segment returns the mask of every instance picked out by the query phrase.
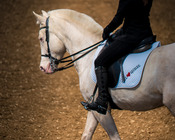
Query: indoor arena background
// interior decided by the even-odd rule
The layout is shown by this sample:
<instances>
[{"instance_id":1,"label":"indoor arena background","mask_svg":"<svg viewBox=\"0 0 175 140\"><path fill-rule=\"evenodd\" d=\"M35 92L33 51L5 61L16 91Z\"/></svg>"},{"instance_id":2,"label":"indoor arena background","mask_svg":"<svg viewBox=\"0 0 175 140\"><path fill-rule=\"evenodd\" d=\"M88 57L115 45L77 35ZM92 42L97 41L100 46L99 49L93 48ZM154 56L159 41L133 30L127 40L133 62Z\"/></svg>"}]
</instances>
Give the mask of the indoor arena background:
<instances>
[{"instance_id":1,"label":"indoor arena background","mask_svg":"<svg viewBox=\"0 0 175 140\"><path fill-rule=\"evenodd\" d=\"M40 56L40 47L38 37L39 26L36 24L36 20L32 12L34 11L39 14L41 14L41 10L49 11L55 9L72 9L86 14L92 17L100 24L104 27L108 24L115 14L118 6L118 0L1 0L0 3L0 140L74 140L80 140L83 132L86 120L87 111L83 109L80 103L83 99L79 89L78 80L78 76L74 68L69 69L62 72L58 72L53 75L46 75L39 70ZM143 112L137 112L113 110L112 113L122 140L175 140L175 119L165 107L162 107L154 110ZM154 0L150 18L153 31L157 36L157 40L161 41L162 45L175 42L175 0ZM99 124L92 140L107 140L109 139L103 128Z\"/></svg>"}]
</instances>

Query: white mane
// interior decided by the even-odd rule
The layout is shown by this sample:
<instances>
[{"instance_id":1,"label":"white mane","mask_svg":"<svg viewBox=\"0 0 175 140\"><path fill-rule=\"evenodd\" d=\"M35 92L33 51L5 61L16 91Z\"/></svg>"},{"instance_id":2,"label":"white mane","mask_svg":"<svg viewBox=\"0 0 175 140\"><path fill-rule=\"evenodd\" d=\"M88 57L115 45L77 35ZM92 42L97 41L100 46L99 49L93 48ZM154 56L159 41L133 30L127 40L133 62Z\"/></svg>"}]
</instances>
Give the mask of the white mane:
<instances>
[{"instance_id":1,"label":"white mane","mask_svg":"<svg viewBox=\"0 0 175 140\"><path fill-rule=\"evenodd\" d=\"M94 34L99 35L103 34L102 33L102 29L103 30L102 26L100 25L93 19L89 16L85 14L77 12L73 10L67 9L60 9L56 10L53 10L48 12L49 15L56 18L60 17L66 20L72 22L70 23L75 23L79 25L79 28L82 28L89 31Z\"/></svg>"}]
</instances>

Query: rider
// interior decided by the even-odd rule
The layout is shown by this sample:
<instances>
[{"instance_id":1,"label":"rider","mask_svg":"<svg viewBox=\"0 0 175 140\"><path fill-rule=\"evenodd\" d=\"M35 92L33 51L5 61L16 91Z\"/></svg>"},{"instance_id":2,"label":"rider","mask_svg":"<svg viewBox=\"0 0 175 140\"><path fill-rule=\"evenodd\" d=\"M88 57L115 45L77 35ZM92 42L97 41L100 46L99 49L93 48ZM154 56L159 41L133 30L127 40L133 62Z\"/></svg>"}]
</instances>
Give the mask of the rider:
<instances>
[{"instance_id":1,"label":"rider","mask_svg":"<svg viewBox=\"0 0 175 140\"><path fill-rule=\"evenodd\" d=\"M119 0L119 6L116 14L111 22L104 29L102 37L105 40L110 38L110 33L112 32L121 25L124 20L124 22L122 28L116 31L115 35L116 37L110 45L110 46L106 47L103 51L97 58L95 61L95 71L97 79L97 84L99 88L99 93L97 98L95 102L90 103L86 102L82 102L82 104L87 107L86 108L90 110L94 110L102 114L106 114L108 103L110 96L107 83L108 83L108 76L107 71L108 67L121 57L126 55L136 48L140 42L144 39L148 37L153 36L152 30L150 26L149 14L152 6L152 1L154 0Z\"/></svg>"}]
</instances>

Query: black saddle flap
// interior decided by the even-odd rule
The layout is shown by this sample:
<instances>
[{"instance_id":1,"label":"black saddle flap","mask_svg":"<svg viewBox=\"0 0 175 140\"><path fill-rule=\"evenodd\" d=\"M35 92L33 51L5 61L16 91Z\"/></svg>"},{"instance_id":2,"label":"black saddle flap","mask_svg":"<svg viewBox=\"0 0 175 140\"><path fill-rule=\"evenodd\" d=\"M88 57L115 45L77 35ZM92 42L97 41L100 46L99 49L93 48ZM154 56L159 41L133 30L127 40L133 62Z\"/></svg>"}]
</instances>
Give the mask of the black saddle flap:
<instances>
[{"instance_id":1,"label":"black saddle flap","mask_svg":"<svg viewBox=\"0 0 175 140\"><path fill-rule=\"evenodd\" d=\"M120 65L119 61L116 61L114 64L109 67L108 72L108 85L110 88L114 88L117 84L119 79L120 71Z\"/></svg>"}]
</instances>

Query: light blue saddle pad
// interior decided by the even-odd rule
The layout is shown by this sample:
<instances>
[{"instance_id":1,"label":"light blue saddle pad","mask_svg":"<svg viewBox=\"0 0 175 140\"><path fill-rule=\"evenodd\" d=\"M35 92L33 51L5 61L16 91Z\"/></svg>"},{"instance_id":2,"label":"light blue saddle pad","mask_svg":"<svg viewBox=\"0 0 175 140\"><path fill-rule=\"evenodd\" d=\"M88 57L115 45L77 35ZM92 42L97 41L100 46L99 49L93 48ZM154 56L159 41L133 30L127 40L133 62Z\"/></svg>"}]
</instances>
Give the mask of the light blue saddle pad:
<instances>
[{"instance_id":1,"label":"light blue saddle pad","mask_svg":"<svg viewBox=\"0 0 175 140\"><path fill-rule=\"evenodd\" d=\"M158 41L154 43L153 43L150 49L144 52L138 53L133 53L128 55L125 59L123 63L123 70L124 74L125 82L122 81L122 76L120 71L120 74L118 84L113 88L133 88L137 86L140 82L142 75L145 64L150 54L153 50L161 45L159 41ZM91 76L92 80L96 83L96 77L94 67L94 61L98 55L101 50L104 46L106 42L103 42L98 48L95 54L91 70Z\"/></svg>"}]
</instances>

